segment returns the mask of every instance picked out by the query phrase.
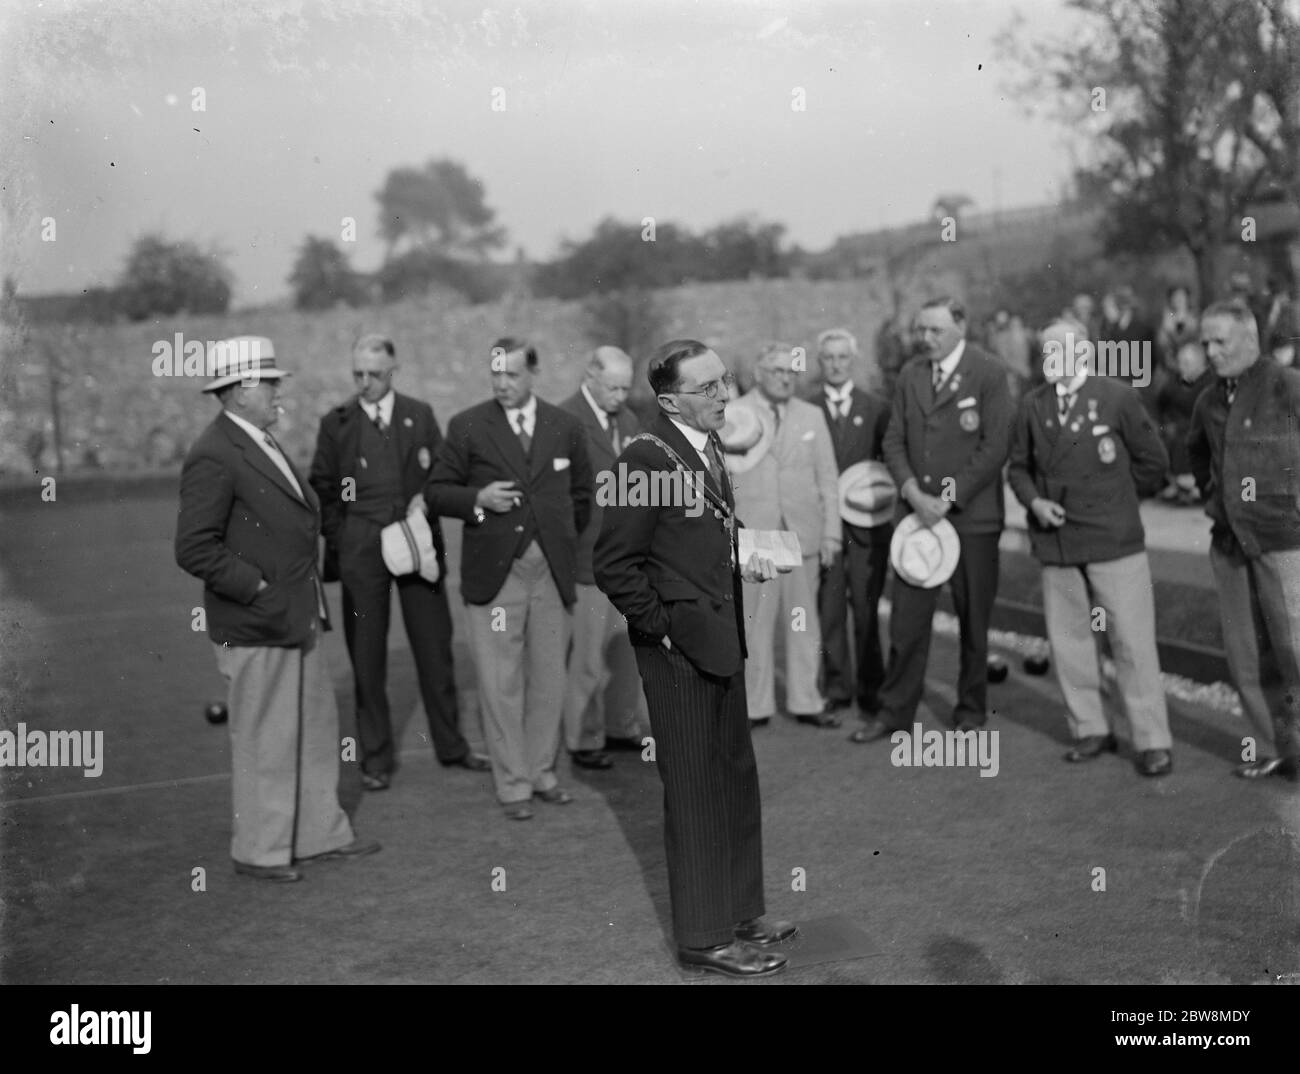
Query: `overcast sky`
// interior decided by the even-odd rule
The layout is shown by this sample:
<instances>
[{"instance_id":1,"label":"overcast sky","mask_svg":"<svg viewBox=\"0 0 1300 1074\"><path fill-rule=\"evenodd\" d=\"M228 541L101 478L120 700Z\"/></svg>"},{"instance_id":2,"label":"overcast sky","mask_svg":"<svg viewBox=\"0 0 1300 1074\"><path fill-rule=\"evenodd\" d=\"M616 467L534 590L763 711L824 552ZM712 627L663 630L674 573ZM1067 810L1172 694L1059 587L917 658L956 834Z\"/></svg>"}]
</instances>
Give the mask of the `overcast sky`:
<instances>
[{"instance_id":1,"label":"overcast sky","mask_svg":"<svg viewBox=\"0 0 1300 1074\"><path fill-rule=\"evenodd\" d=\"M357 242L343 244L356 268L373 270L381 258L375 195L389 169L447 155L480 179L510 243L534 259L554 256L563 238L583 238L600 218L675 220L697 230L747 212L787 224L789 239L816 250L840 235L922 218L938 192L964 191L983 209L1053 201L1068 170L1062 129L1025 117L991 44L1018 5L1032 33L1061 23L1060 0L851 0L845 3L750 0L555 0L490 7L478 2L402 0L223 0L104 0L94 3L0 0L0 169L4 170L3 266L25 294L113 284L132 239L149 230L220 246L236 276L236 304L253 305L284 298L295 251L308 233L339 239L344 216L357 219ZM56 242L40 241L45 216L56 220ZM491 110L496 87L504 89L505 111ZM806 94L806 111L791 108L796 87ZM206 111L192 110L196 86L204 91Z\"/></svg>"}]
</instances>

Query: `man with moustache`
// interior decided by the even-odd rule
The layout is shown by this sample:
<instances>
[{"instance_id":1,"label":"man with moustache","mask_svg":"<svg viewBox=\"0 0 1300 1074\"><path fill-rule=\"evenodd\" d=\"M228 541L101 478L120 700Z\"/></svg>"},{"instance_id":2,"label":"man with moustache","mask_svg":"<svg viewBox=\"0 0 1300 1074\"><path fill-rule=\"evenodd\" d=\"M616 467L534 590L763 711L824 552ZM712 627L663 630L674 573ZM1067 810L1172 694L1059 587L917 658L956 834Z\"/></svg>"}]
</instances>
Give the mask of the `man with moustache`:
<instances>
[{"instance_id":1,"label":"man with moustache","mask_svg":"<svg viewBox=\"0 0 1300 1074\"><path fill-rule=\"evenodd\" d=\"M1235 300L1212 304L1201 316L1201 343L1219 382L1201 393L1194 408L1188 442L1190 461L1213 525L1210 558L1219 595L1223 637L1231 675L1262 750L1247 752L1235 774L1251 780L1275 776L1300 780L1300 371L1282 366L1261 353L1258 325L1247 304Z\"/></svg>"},{"instance_id":2,"label":"man with moustache","mask_svg":"<svg viewBox=\"0 0 1300 1074\"><path fill-rule=\"evenodd\" d=\"M592 557L604 510L596 503L578 544L576 598L573 620L573 637L563 709L564 738L574 765L591 769L607 769L613 766L605 745L639 750L642 724L648 724L645 699L622 617L595 584ZM583 383L575 394L559 406L578 419L585 431L593 473L612 472L624 445L636 432L640 424L626 403L634 372L631 357L615 346L596 347L589 358Z\"/></svg>"},{"instance_id":3,"label":"man with moustache","mask_svg":"<svg viewBox=\"0 0 1300 1074\"><path fill-rule=\"evenodd\" d=\"M531 799L562 806L574 800L558 783L555 771L575 589L578 540L590 516L593 485L584 432L577 418L537 398L532 389L539 355L529 342L507 336L493 344L489 358L493 398L454 416L433 467L427 496L432 512L465 520L461 558L461 592L465 601L485 729L498 799L508 819L525 820L532 818Z\"/></svg>"},{"instance_id":4,"label":"man with moustache","mask_svg":"<svg viewBox=\"0 0 1300 1074\"><path fill-rule=\"evenodd\" d=\"M471 751L460 729L452 650L452 622L442 579L446 573L444 542L436 516L429 520L440 574L436 584L415 573L394 578L383 561L380 535L383 528L415 510L428 515L424 489L442 437L430 405L392 390L392 381L398 365L392 340L373 333L360 338L353 347L352 362L356 397L330 411L321 421L310 480L322 504L322 526L327 548L327 580L333 567L342 585L345 636L354 674L362 786L371 791L387 790L397 761L386 686L391 591L396 586L435 754L442 765L487 772L488 759Z\"/></svg>"},{"instance_id":5,"label":"man with moustache","mask_svg":"<svg viewBox=\"0 0 1300 1074\"><path fill-rule=\"evenodd\" d=\"M211 378L202 391L214 395L223 409L189 450L182 472L175 547L177 565L203 581L207 631L228 690L233 826L231 853L236 873L273 882L296 882L304 877L297 863L367 855L381 849L377 841L357 839L337 797L339 766L338 714L332 685L321 647L322 622L328 630L328 612L316 567L321 508L316 496L269 431L278 419L280 382L289 373L277 368L272 341L248 335L210 345L206 361Z\"/></svg>"},{"instance_id":6,"label":"man with moustache","mask_svg":"<svg viewBox=\"0 0 1300 1074\"><path fill-rule=\"evenodd\" d=\"M1074 324L1059 320L1042 331L1044 384L1027 394L1017 414L1010 456L1009 483L1027 511L1032 549L1041 564L1044 616L1059 684L1066 702L1074 745L1063 757L1068 762L1086 762L1118 747L1102 703L1098 632L1104 629L1110 641L1140 775L1154 777L1172 772L1172 744L1157 651L1153 589L1138 501L1161 485L1169 460L1156 428L1133 390L1116 380L1091 375L1091 347ZM1098 626L1097 608L1104 612L1104 625Z\"/></svg>"},{"instance_id":7,"label":"man with moustache","mask_svg":"<svg viewBox=\"0 0 1300 1074\"><path fill-rule=\"evenodd\" d=\"M736 511L755 530L791 530L799 539L803 562L768 586L750 585L745 589L747 662L744 669L751 725L766 725L776 712L775 677L775 645L778 620L784 624L786 666L786 711L799 722L821 728L840 727L840 717L829 711L817 685L822 637L816 602L819 569L829 566L841 553L837 469L826 420L816 407L794 394L798 376L794 350L787 344L773 343L764 347L755 366L756 385L737 402L748 407L773 431L770 446L750 471L735 476Z\"/></svg>"},{"instance_id":8,"label":"man with moustache","mask_svg":"<svg viewBox=\"0 0 1300 1074\"><path fill-rule=\"evenodd\" d=\"M928 301L917 315L916 328L924 359L913 359L900 376L882 448L903 502L911 506L924 526L932 527L946 517L958 534L961 555L949 583L960 630L960 672L952 723L961 732L981 728L987 720L987 635L999 574L998 542L1005 518L1001 472L1007 453L1013 411L1003 365L967 339L965 308L952 298ZM899 577L894 588L889 664L878 697L881 711L849 737L856 743L871 742L911 728L923 692L938 591L912 585Z\"/></svg>"},{"instance_id":9,"label":"man with moustache","mask_svg":"<svg viewBox=\"0 0 1300 1074\"><path fill-rule=\"evenodd\" d=\"M861 527L841 521L842 550L821 573L819 604L823 651L821 687L832 710L847 708L856 700L863 718L878 710L878 691L885 675L877 610L887 576L892 522L885 521L873 527ZM889 403L880 395L857 386L851 376L858 357L857 339L847 329L828 329L819 335L817 343L823 389L814 397L828 423L839 473L858 463L883 460L883 441L890 415ZM847 614L851 605L853 616L852 661L848 641Z\"/></svg>"},{"instance_id":10,"label":"man with moustache","mask_svg":"<svg viewBox=\"0 0 1300 1074\"><path fill-rule=\"evenodd\" d=\"M652 487L669 487L689 474L706 503L702 512L683 503L617 504L607 507L593 558L596 582L626 619L645 690L664 795L665 843L674 933L681 965L733 976L761 976L782 970L787 958L768 949L797 933L794 924L763 921L761 801L747 715L744 663L746 657L742 581L772 580L776 573L771 561L754 555L739 568L734 498L718 436L734 381L715 352L697 340L674 340L659 347L647 371L660 411L646 432L626 447L618 462L641 474Z\"/></svg>"}]
</instances>

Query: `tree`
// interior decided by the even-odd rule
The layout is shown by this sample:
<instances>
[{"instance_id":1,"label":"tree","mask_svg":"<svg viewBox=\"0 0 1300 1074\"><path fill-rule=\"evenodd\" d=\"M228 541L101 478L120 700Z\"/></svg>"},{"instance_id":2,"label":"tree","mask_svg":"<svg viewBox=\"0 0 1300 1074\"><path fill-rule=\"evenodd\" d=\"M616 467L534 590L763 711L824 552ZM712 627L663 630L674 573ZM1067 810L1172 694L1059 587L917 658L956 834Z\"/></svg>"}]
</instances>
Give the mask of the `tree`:
<instances>
[{"instance_id":1,"label":"tree","mask_svg":"<svg viewBox=\"0 0 1300 1074\"><path fill-rule=\"evenodd\" d=\"M931 218L936 221L941 222L944 218L949 217L960 219L962 212L975 204L972 198L963 193L945 193L936 197L931 208Z\"/></svg>"},{"instance_id":2,"label":"tree","mask_svg":"<svg viewBox=\"0 0 1300 1074\"><path fill-rule=\"evenodd\" d=\"M311 310L327 309L340 302L356 307L366 301L366 291L362 280L350 267L347 257L332 240L308 236L304 241L288 280L294 289L296 308Z\"/></svg>"},{"instance_id":3,"label":"tree","mask_svg":"<svg viewBox=\"0 0 1300 1074\"><path fill-rule=\"evenodd\" d=\"M131 248L119 279L118 290L122 310L131 320L141 320L151 315L221 313L228 309L231 296L231 273L215 252L205 253L190 241L170 242L155 233L138 238Z\"/></svg>"},{"instance_id":4,"label":"tree","mask_svg":"<svg viewBox=\"0 0 1300 1074\"><path fill-rule=\"evenodd\" d=\"M788 271L788 259L779 247L786 229L784 225L777 223L764 224L752 218L743 217L716 226L703 234L702 240L708 260L707 278L716 280L745 279L756 276L766 278L784 276Z\"/></svg>"},{"instance_id":5,"label":"tree","mask_svg":"<svg viewBox=\"0 0 1300 1074\"><path fill-rule=\"evenodd\" d=\"M383 187L376 195L380 208L380 231L387 244L387 257L391 258L403 241L410 247L436 250L445 256L471 256L482 259L489 249L499 248L505 241L505 230L494 225L495 212L486 205L483 184L471 176L461 164L448 159L428 161L423 168L401 167L390 171Z\"/></svg>"},{"instance_id":6,"label":"tree","mask_svg":"<svg viewBox=\"0 0 1300 1074\"><path fill-rule=\"evenodd\" d=\"M1281 123L1270 95L1294 96L1296 39L1276 26L1295 27L1294 4L1286 0L1069 0L1069 6L1083 17L1083 27L1067 40L1028 42L1017 38L1015 26L1003 33L999 50L1027 75L1018 92L1048 108L1088 137L1073 137L1071 147L1092 147L1075 174L1081 193L1107 208L1106 252L1140 252L1176 244L1187 248L1196 264L1202 302L1215 293L1219 256L1225 242L1241 234L1241 221L1253 199L1287 175L1281 143L1300 123L1300 115Z\"/></svg>"}]
</instances>

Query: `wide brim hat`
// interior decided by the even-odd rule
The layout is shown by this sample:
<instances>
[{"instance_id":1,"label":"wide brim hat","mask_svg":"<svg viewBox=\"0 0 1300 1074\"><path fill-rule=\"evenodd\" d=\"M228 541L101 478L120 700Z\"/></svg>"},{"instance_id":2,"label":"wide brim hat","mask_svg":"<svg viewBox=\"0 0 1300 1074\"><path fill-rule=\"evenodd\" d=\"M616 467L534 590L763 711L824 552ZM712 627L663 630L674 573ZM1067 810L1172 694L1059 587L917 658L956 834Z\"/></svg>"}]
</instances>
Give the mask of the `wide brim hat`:
<instances>
[{"instance_id":1,"label":"wide brim hat","mask_svg":"<svg viewBox=\"0 0 1300 1074\"><path fill-rule=\"evenodd\" d=\"M851 465L840 474L838 489L840 518L851 525L868 528L883 524L892 518L897 500L897 487L886 465L878 461L863 461Z\"/></svg>"},{"instance_id":2,"label":"wide brim hat","mask_svg":"<svg viewBox=\"0 0 1300 1074\"><path fill-rule=\"evenodd\" d=\"M392 575L399 576L417 573L430 583L437 583L440 573L432 538L432 532L426 517L418 510L406 517L383 528L380 534L382 555L385 565Z\"/></svg>"},{"instance_id":3,"label":"wide brim hat","mask_svg":"<svg viewBox=\"0 0 1300 1074\"><path fill-rule=\"evenodd\" d=\"M209 343L205 358L205 367L210 380L201 391L205 393L214 392L233 384L244 382L255 383L261 380L275 380L290 376L290 372L277 368L274 347L270 338L255 336L240 336Z\"/></svg>"},{"instance_id":4,"label":"wide brim hat","mask_svg":"<svg viewBox=\"0 0 1300 1074\"><path fill-rule=\"evenodd\" d=\"M724 449L724 461L730 473L742 473L752 469L765 454L773 441L774 430L755 408L737 401L726 404L725 422L718 434Z\"/></svg>"},{"instance_id":5,"label":"wide brim hat","mask_svg":"<svg viewBox=\"0 0 1300 1074\"><path fill-rule=\"evenodd\" d=\"M919 588L934 588L942 584L952 576L960 557L960 543L956 530L947 519L941 519L933 528L924 526L916 513L911 513L904 518L895 529L890 548L891 565L902 580Z\"/></svg>"}]
</instances>

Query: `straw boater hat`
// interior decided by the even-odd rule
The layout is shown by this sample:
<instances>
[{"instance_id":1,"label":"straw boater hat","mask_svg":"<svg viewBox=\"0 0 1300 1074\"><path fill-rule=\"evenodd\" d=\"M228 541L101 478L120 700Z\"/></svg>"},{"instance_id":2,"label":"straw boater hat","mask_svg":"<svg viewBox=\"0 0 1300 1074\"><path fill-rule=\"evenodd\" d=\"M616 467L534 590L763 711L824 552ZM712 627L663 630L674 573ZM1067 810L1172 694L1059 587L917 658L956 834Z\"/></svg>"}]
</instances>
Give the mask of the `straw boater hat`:
<instances>
[{"instance_id":1,"label":"straw boater hat","mask_svg":"<svg viewBox=\"0 0 1300 1074\"><path fill-rule=\"evenodd\" d=\"M959 539L955 529L947 519L942 519L932 528L925 527L917 514L913 513L905 517L895 530L890 549L891 564L899 576L909 584L923 588L935 588L950 578L954 571L960 555Z\"/></svg>"},{"instance_id":2,"label":"straw boater hat","mask_svg":"<svg viewBox=\"0 0 1300 1074\"><path fill-rule=\"evenodd\" d=\"M209 343L206 355L206 370L211 379L202 390L207 394L239 382L279 379L292 374L276 367L273 343L269 338L257 336L240 336L229 339Z\"/></svg>"},{"instance_id":3,"label":"straw boater hat","mask_svg":"<svg viewBox=\"0 0 1300 1074\"><path fill-rule=\"evenodd\" d=\"M752 469L768 450L773 437L773 429L752 406L739 402L727 403L725 410L725 424L718 433L725 452L724 459L728 470L733 473L742 473Z\"/></svg>"},{"instance_id":4,"label":"straw boater hat","mask_svg":"<svg viewBox=\"0 0 1300 1074\"><path fill-rule=\"evenodd\" d=\"M897 498L896 485L886 465L878 461L862 461L845 468L839 479L839 512L842 519L851 525L868 528L883 524L892 518Z\"/></svg>"},{"instance_id":5,"label":"straw boater hat","mask_svg":"<svg viewBox=\"0 0 1300 1074\"><path fill-rule=\"evenodd\" d=\"M440 574L433 542L431 529L425 516L418 510L411 513L405 518L383 528L380 533L382 557L390 573L396 576L418 573L430 583L437 582Z\"/></svg>"}]
</instances>

